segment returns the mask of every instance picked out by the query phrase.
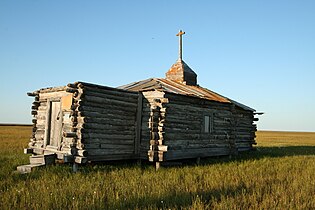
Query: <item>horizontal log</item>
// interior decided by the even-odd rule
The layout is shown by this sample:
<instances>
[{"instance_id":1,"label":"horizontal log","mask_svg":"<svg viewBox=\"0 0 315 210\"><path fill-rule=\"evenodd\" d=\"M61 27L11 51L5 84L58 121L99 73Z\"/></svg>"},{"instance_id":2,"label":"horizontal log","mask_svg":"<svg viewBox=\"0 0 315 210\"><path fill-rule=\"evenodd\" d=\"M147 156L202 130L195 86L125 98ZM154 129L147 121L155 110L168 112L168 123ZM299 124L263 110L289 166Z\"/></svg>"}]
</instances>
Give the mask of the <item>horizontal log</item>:
<instances>
[{"instance_id":1,"label":"horizontal log","mask_svg":"<svg viewBox=\"0 0 315 210\"><path fill-rule=\"evenodd\" d=\"M40 111L45 111L46 113L47 107L48 106L40 106L34 109ZM32 108L33 108L33 107L32 106Z\"/></svg>"},{"instance_id":2,"label":"horizontal log","mask_svg":"<svg viewBox=\"0 0 315 210\"><path fill-rule=\"evenodd\" d=\"M119 140L117 139L124 140L133 140L135 137L135 135L115 135L105 134L89 133L82 133L81 136L82 140L91 138L104 139Z\"/></svg>"},{"instance_id":3,"label":"horizontal log","mask_svg":"<svg viewBox=\"0 0 315 210\"><path fill-rule=\"evenodd\" d=\"M107 104L96 103L89 101L90 102L83 100L78 102L80 106L77 109L80 111L84 111L84 109L87 110L87 107L92 108L100 108L104 110L111 110L116 111L116 110L128 112L135 112L137 111L136 107L124 106L119 106L111 104L105 103Z\"/></svg>"},{"instance_id":4,"label":"horizontal log","mask_svg":"<svg viewBox=\"0 0 315 210\"><path fill-rule=\"evenodd\" d=\"M107 118L111 119L112 118L122 118L131 120L135 120L135 113L131 112L123 112L112 110L114 111L104 110L101 112L96 112L95 110L93 111L83 111L79 112L79 115L82 116L92 117L101 118ZM124 116L121 116L122 115Z\"/></svg>"},{"instance_id":5,"label":"horizontal log","mask_svg":"<svg viewBox=\"0 0 315 210\"><path fill-rule=\"evenodd\" d=\"M170 109L170 111L177 112L177 110L186 110L188 109L192 111L192 112L196 112L200 111L200 109L212 111L220 111L231 112L229 106L215 105L202 105L194 103L190 104L184 103L179 102L181 101L173 101L172 103L164 104L164 107L168 109Z\"/></svg>"},{"instance_id":6,"label":"horizontal log","mask_svg":"<svg viewBox=\"0 0 315 210\"><path fill-rule=\"evenodd\" d=\"M164 161L171 160L185 159L192 158L203 157L220 156L225 155L229 155L231 152L229 148L201 148L203 149L198 149L180 150L170 150L164 154Z\"/></svg>"},{"instance_id":7,"label":"horizontal log","mask_svg":"<svg viewBox=\"0 0 315 210\"><path fill-rule=\"evenodd\" d=\"M136 95L125 94L123 95L116 95L115 93L113 94L107 94L103 92L91 90L84 90L83 96L82 97L84 98L92 96L98 97L111 100L116 100L124 102L133 103L137 103L138 99L138 96Z\"/></svg>"},{"instance_id":8,"label":"horizontal log","mask_svg":"<svg viewBox=\"0 0 315 210\"><path fill-rule=\"evenodd\" d=\"M72 144L76 143L76 138L74 137L63 137L63 138L62 142Z\"/></svg>"},{"instance_id":9,"label":"horizontal log","mask_svg":"<svg viewBox=\"0 0 315 210\"><path fill-rule=\"evenodd\" d=\"M129 135L133 135L135 134L135 130L134 127L131 129L126 130L120 129L115 130L113 129L106 129L108 130L102 129L103 130L97 129L82 129L78 130L79 135L80 134L85 133L89 134L90 133L97 134L114 135L112 134Z\"/></svg>"},{"instance_id":10,"label":"horizontal log","mask_svg":"<svg viewBox=\"0 0 315 210\"><path fill-rule=\"evenodd\" d=\"M200 139L200 134L191 134L175 133L166 133L164 137L166 141L167 140L171 140L182 139L197 140Z\"/></svg>"},{"instance_id":11,"label":"horizontal log","mask_svg":"<svg viewBox=\"0 0 315 210\"><path fill-rule=\"evenodd\" d=\"M47 112L46 114L46 110L37 110L37 115L40 116L46 116Z\"/></svg>"},{"instance_id":12,"label":"horizontal log","mask_svg":"<svg viewBox=\"0 0 315 210\"><path fill-rule=\"evenodd\" d=\"M230 148L230 144L227 142L219 144L209 144L211 143L205 144L196 144L180 145L169 145L168 149L169 151L174 150L184 150L197 149L210 148L214 148L218 149L223 148L225 150L226 148Z\"/></svg>"},{"instance_id":13,"label":"horizontal log","mask_svg":"<svg viewBox=\"0 0 315 210\"><path fill-rule=\"evenodd\" d=\"M46 119L46 115L44 114L38 114L37 116L36 114L36 119L39 120L45 120Z\"/></svg>"},{"instance_id":14,"label":"horizontal log","mask_svg":"<svg viewBox=\"0 0 315 210\"><path fill-rule=\"evenodd\" d=\"M184 145L199 145L216 144L227 144L229 141L229 139L223 138L212 138L208 139L202 138L203 139L194 140L184 139L170 140L166 140L162 143L165 145L173 146Z\"/></svg>"},{"instance_id":15,"label":"horizontal log","mask_svg":"<svg viewBox=\"0 0 315 210\"><path fill-rule=\"evenodd\" d=\"M122 149L124 150L120 149L90 149L88 150L89 156L92 155L90 156L99 155L113 155L117 154L115 155L122 154L120 155L132 154L134 153L134 149Z\"/></svg>"},{"instance_id":16,"label":"horizontal log","mask_svg":"<svg viewBox=\"0 0 315 210\"><path fill-rule=\"evenodd\" d=\"M135 103L128 102L112 99L108 99L100 97L94 96L85 95L84 99L88 104L89 102L101 104L104 106L104 104L108 104L118 106L136 107L137 107L137 101L133 102Z\"/></svg>"},{"instance_id":17,"label":"horizontal log","mask_svg":"<svg viewBox=\"0 0 315 210\"><path fill-rule=\"evenodd\" d=\"M123 94L132 94L137 95L138 93L139 92L132 91L116 88L109 87L105 86L83 82L79 82L77 83L77 87L78 87L83 89L88 88L105 91L111 91L118 95L118 94L122 93Z\"/></svg>"},{"instance_id":18,"label":"horizontal log","mask_svg":"<svg viewBox=\"0 0 315 210\"><path fill-rule=\"evenodd\" d=\"M101 144L100 147L101 145L101 149L112 149L125 150L129 151L134 150L134 144L125 145L109 144Z\"/></svg>"},{"instance_id":19,"label":"horizontal log","mask_svg":"<svg viewBox=\"0 0 315 210\"><path fill-rule=\"evenodd\" d=\"M87 139L84 144L85 146L85 148L94 148L96 145L100 145L95 148L101 147L99 146L102 144L107 145L105 144L112 145L129 145L134 144L134 140L132 139L121 139L97 138L89 138L91 139Z\"/></svg>"},{"instance_id":20,"label":"horizontal log","mask_svg":"<svg viewBox=\"0 0 315 210\"><path fill-rule=\"evenodd\" d=\"M202 125L203 121L203 119L197 120L193 120L179 119L171 118L167 117L165 120L165 124L173 124L171 123L178 124L176 123L184 125L197 124Z\"/></svg>"},{"instance_id":21,"label":"horizontal log","mask_svg":"<svg viewBox=\"0 0 315 210\"><path fill-rule=\"evenodd\" d=\"M164 97L169 99L170 103L179 103L184 105L191 104L195 104L207 106L218 106L225 107L228 109L230 109L230 107L232 104L228 102L220 102L212 100L205 99L197 97L182 95L170 93L166 93Z\"/></svg>"},{"instance_id":22,"label":"horizontal log","mask_svg":"<svg viewBox=\"0 0 315 210\"><path fill-rule=\"evenodd\" d=\"M79 128L94 130L94 129L97 130L134 130L135 128L135 126L133 125L124 125L118 124L114 125L110 124L94 123L85 123L83 124L81 123L76 126Z\"/></svg>"},{"instance_id":23,"label":"horizontal log","mask_svg":"<svg viewBox=\"0 0 315 210\"><path fill-rule=\"evenodd\" d=\"M44 134L39 133L35 133L35 137L37 141L39 140L43 140L44 138Z\"/></svg>"},{"instance_id":24,"label":"horizontal log","mask_svg":"<svg viewBox=\"0 0 315 210\"><path fill-rule=\"evenodd\" d=\"M202 132L201 126L197 129L189 129L188 127L186 128L169 128L165 126L162 130L162 128L159 128L159 130L165 132L167 136L168 133L172 133L177 134L177 133L192 134L201 134Z\"/></svg>"},{"instance_id":25,"label":"horizontal log","mask_svg":"<svg viewBox=\"0 0 315 210\"><path fill-rule=\"evenodd\" d=\"M90 144L85 144L84 148L87 150L92 149L100 149L101 148L101 144L99 143L88 143Z\"/></svg>"},{"instance_id":26,"label":"horizontal log","mask_svg":"<svg viewBox=\"0 0 315 210\"><path fill-rule=\"evenodd\" d=\"M39 95L40 99L40 101L41 101L53 98L61 98L61 97L69 95L71 93L67 93L64 88L62 91L57 91L47 92L43 92L41 91Z\"/></svg>"},{"instance_id":27,"label":"horizontal log","mask_svg":"<svg viewBox=\"0 0 315 210\"><path fill-rule=\"evenodd\" d=\"M64 91L66 88L66 86L58 86L60 87L55 87L45 88L40 90L39 93L48 93L55 92Z\"/></svg>"},{"instance_id":28,"label":"horizontal log","mask_svg":"<svg viewBox=\"0 0 315 210\"><path fill-rule=\"evenodd\" d=\"M125 160L138 159L139 157L140 156L133 154L135 153L130 153L128 154L108 154L96 155L92 155L90 154L88 158L91 161L104 161L121 160Z\"/></svg>"},{"instance_id":29,"label":"horizontal log","mask_svg":"<svg viewBox=\"0 0 315 210\"><path fill-rule=\"evenodd\" d=\"M95 123L102 124L117 125L128 126L126 125L134 126L135 122L136 121L130 120L124 120L122 116L122 119L116 119L100 118L96 118L82 117L78 117L77 120L77 122L84 123Z\"/></svg>"}]
</instances>

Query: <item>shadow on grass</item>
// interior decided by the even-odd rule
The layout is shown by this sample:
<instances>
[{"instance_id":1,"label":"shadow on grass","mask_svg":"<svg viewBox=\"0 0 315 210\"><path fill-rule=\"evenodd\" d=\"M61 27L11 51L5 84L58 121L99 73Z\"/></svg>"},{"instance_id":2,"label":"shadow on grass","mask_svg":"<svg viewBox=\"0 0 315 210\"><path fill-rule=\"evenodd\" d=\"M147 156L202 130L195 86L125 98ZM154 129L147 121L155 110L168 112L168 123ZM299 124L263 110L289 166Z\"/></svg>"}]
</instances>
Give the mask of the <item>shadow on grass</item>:
<instances>
[{"instance_id":1,"label":"shadow on grass","mask_svg":"<svg viewBox=\"0 0 315 210\"><path fill-rule=\"evenodd\" d=\"M228 157L230 156L222 156L214 157L202 158L199 165L206 165L222 163L235 162L240 162L248 160L256 160L268 157L277 158L277 157L294 156L311 155L315 155L315 146L285 146L283 147L256 147L256 150L250 151L241 152L236 156ZM154 164L148 161L142 161L142 164L135 160L123 160L119 161L97 162L88 163L79 167L79 172L87 175L91 172L109 172L117 170L126 169L133 169L140 168L143 172L150 170L154 171ZM56 166L43 167L36 171L36 173L31 173L28 178L38 178L38 177L42 170L48 170L52 173L57 174L67 172L71 177L72 171L72 164L56 164ZM187 160L181 160L168 162L162 167L175 167L196 166L196 159L185 159Z\"/></svg>"},{"instance_id":2,"label":"shadow on grass","mask_svg":"<svg viewBox=\"0 0 315 210\"><path fill-rule=\"evenodd\" d=\"M239 162L249 160L256 160L268 157L272 157L274 158L279 157L294 156L311 155L315 155L315 146L286 146L282 147L256 147L256 150L241 152L236 156L228 157L230 156L222 156L214 157L202 158L199 165L205 165L221 163L235 162L235 161ZM131 169L139 167L144 171L149 169L154 170L154 164L148 161L142 161L141 167L138 161L132 160L123 160L119 161L100 162L92 163L80 167L80 172L86 173L93 172L97 171L108 172L115 170L126 169ZM192 166L196 165L196 159L187 159L185 160L171 161L166 164L162 167L175 167Z\"/></svg>"},{"instance_id":3,"label":"shadow on grass","mask_svg":"<svg viewBox=\"0 0 315 210\"><path fill-rule=\"evenodd\" d=\"M256 160L268 157L272 157L274 158L279 157L292 156L311 155L315 155L315 146L287 146L283 147L256 147L256 150L250 151L241 152L236 156L228 157L230 156L222 156L214 157L202 158L199 165L207 165L221 163L235 162L240 162L248 160ZM84 173L95 172L99 171L102 172L109 172L114 170L127 169L133 169L139 167L144 171L150 170L154 170L154 164L148 161L142 161L141 167L138 161L132 160L122 160L120 161L101 162L91 163L80 167L80 172ZM165 162L167 163L161 166L165 167L175 167L196 166L196 159L187 159L183 160Z\"/></svg>"},{"instance_id":4,"label":"shadow on grass","mask_svg":"<svg viewBox=\"0 0 315 210\"><path fill-rule=\"evenodd\" d=\"M284 146L280 147L255 147L255 150L249 151L240 152L237 156L230 157L226 156L216 157L211 157L203 159L201 163L203 165L207 164L220 163L234 161L256 160L268 157L275 158L279 157L298 156L311 155L315 155L315 146Z\"/></svg>"},{"instance_id":5,"label":"shadow on grass","mask_svg":"<svg viewBox=\"0 0 315 210\"><path fill-rule=\"evenodd\" d=\"M180 192L170 191L169 193L158 196L149 196L125 198L124 197L120 199L116 202L114 204L110 205L108 209L152 209L184 209L190 207L194 207L194 203L197 202L202 205L208 209L212 209L211 205L212 201L220 201L224 197L230 197L230 198L238 196L243 193L246 192L252 193L251 192L255 191L254 186L245 187L247 186L244 184L233 186L229 186L222 188L202 191L192 192Z\"/></svg>"}]
</instances>

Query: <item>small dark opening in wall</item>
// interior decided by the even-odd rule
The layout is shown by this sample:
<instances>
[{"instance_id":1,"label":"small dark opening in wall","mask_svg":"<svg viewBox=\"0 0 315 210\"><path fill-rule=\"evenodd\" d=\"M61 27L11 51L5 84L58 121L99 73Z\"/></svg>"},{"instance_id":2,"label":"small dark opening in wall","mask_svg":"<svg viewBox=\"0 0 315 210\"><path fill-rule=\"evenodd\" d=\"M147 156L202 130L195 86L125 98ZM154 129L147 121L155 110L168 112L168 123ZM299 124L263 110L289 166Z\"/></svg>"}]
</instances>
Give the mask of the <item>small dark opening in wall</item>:
<instances>
[{"instance_id":1,"label":"small dark opening in wall","mask_svg":"<svg viewBox=\"0 0 315 210\"><path fill-rule=\"evenodd\" d=\"M213 131L213 116L209 115L205 115L204 118L204 132L207 133L212 133Z\"/></svg>"}]
</instances>

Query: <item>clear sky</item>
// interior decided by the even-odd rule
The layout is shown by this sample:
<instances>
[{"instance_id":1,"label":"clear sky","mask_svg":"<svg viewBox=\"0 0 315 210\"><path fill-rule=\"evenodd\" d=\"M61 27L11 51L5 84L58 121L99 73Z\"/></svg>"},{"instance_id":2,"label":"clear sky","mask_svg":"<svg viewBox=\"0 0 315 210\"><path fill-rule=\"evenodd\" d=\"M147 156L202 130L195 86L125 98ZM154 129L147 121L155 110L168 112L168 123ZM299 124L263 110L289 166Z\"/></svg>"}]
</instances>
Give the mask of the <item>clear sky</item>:
<instances>
[{"instance_id":1,"label":"clear sky","mask_svg":"<svg viewBox=\"0 0 315 210\"><path fill-rule=\"evenodd\" d=\"M152 77L164 77L165 73L178 57L178 40L175 35L181 29L187 33L183 36L183 59L198 75L198 84L254 108L258 111L265 112L258 123L259 130L315 131L315 0L297 0L250 0L246 1L224 0L185 1L169 0L144 1L114 0L110 1L62 0L49 1L29 0L0 0L0 123L31 123L30 107L33 99L25 93L45 87L58 86L77 81L84 81L113 87Z\"/></svg>"}]
</instances>

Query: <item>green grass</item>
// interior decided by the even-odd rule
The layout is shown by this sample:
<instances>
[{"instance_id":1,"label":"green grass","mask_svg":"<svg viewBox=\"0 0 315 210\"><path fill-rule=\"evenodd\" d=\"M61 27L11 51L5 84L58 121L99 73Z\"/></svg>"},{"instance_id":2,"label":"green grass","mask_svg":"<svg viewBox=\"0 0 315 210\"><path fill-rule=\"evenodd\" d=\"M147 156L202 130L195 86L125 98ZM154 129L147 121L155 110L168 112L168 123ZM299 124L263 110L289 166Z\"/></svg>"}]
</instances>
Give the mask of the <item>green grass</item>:
<instances>
[{"instance_id":1,"label":"green grass","mask_svg":"<svg viewBox=\"0 0 315 210\"><path fill-rule=\"evenodd\" d=\"M257 151L245 153L231 159L225 157L217 158L202 159L199 167L190 162L178 167L164 167L156 173L152 165L146 164L141 167L135 163L116 163L81 166L79 173L73 174L70 165L58 165L46 167L24 175L15 173L16 166L28 163L28 156L23 154L23 148L27 146L28 140L31 133L31 127L0 127L0 209L7 209L315 209L315 181L314 177L315 165L315 133L267 132L257 132Z\"/></svg>"}]
</instances>

